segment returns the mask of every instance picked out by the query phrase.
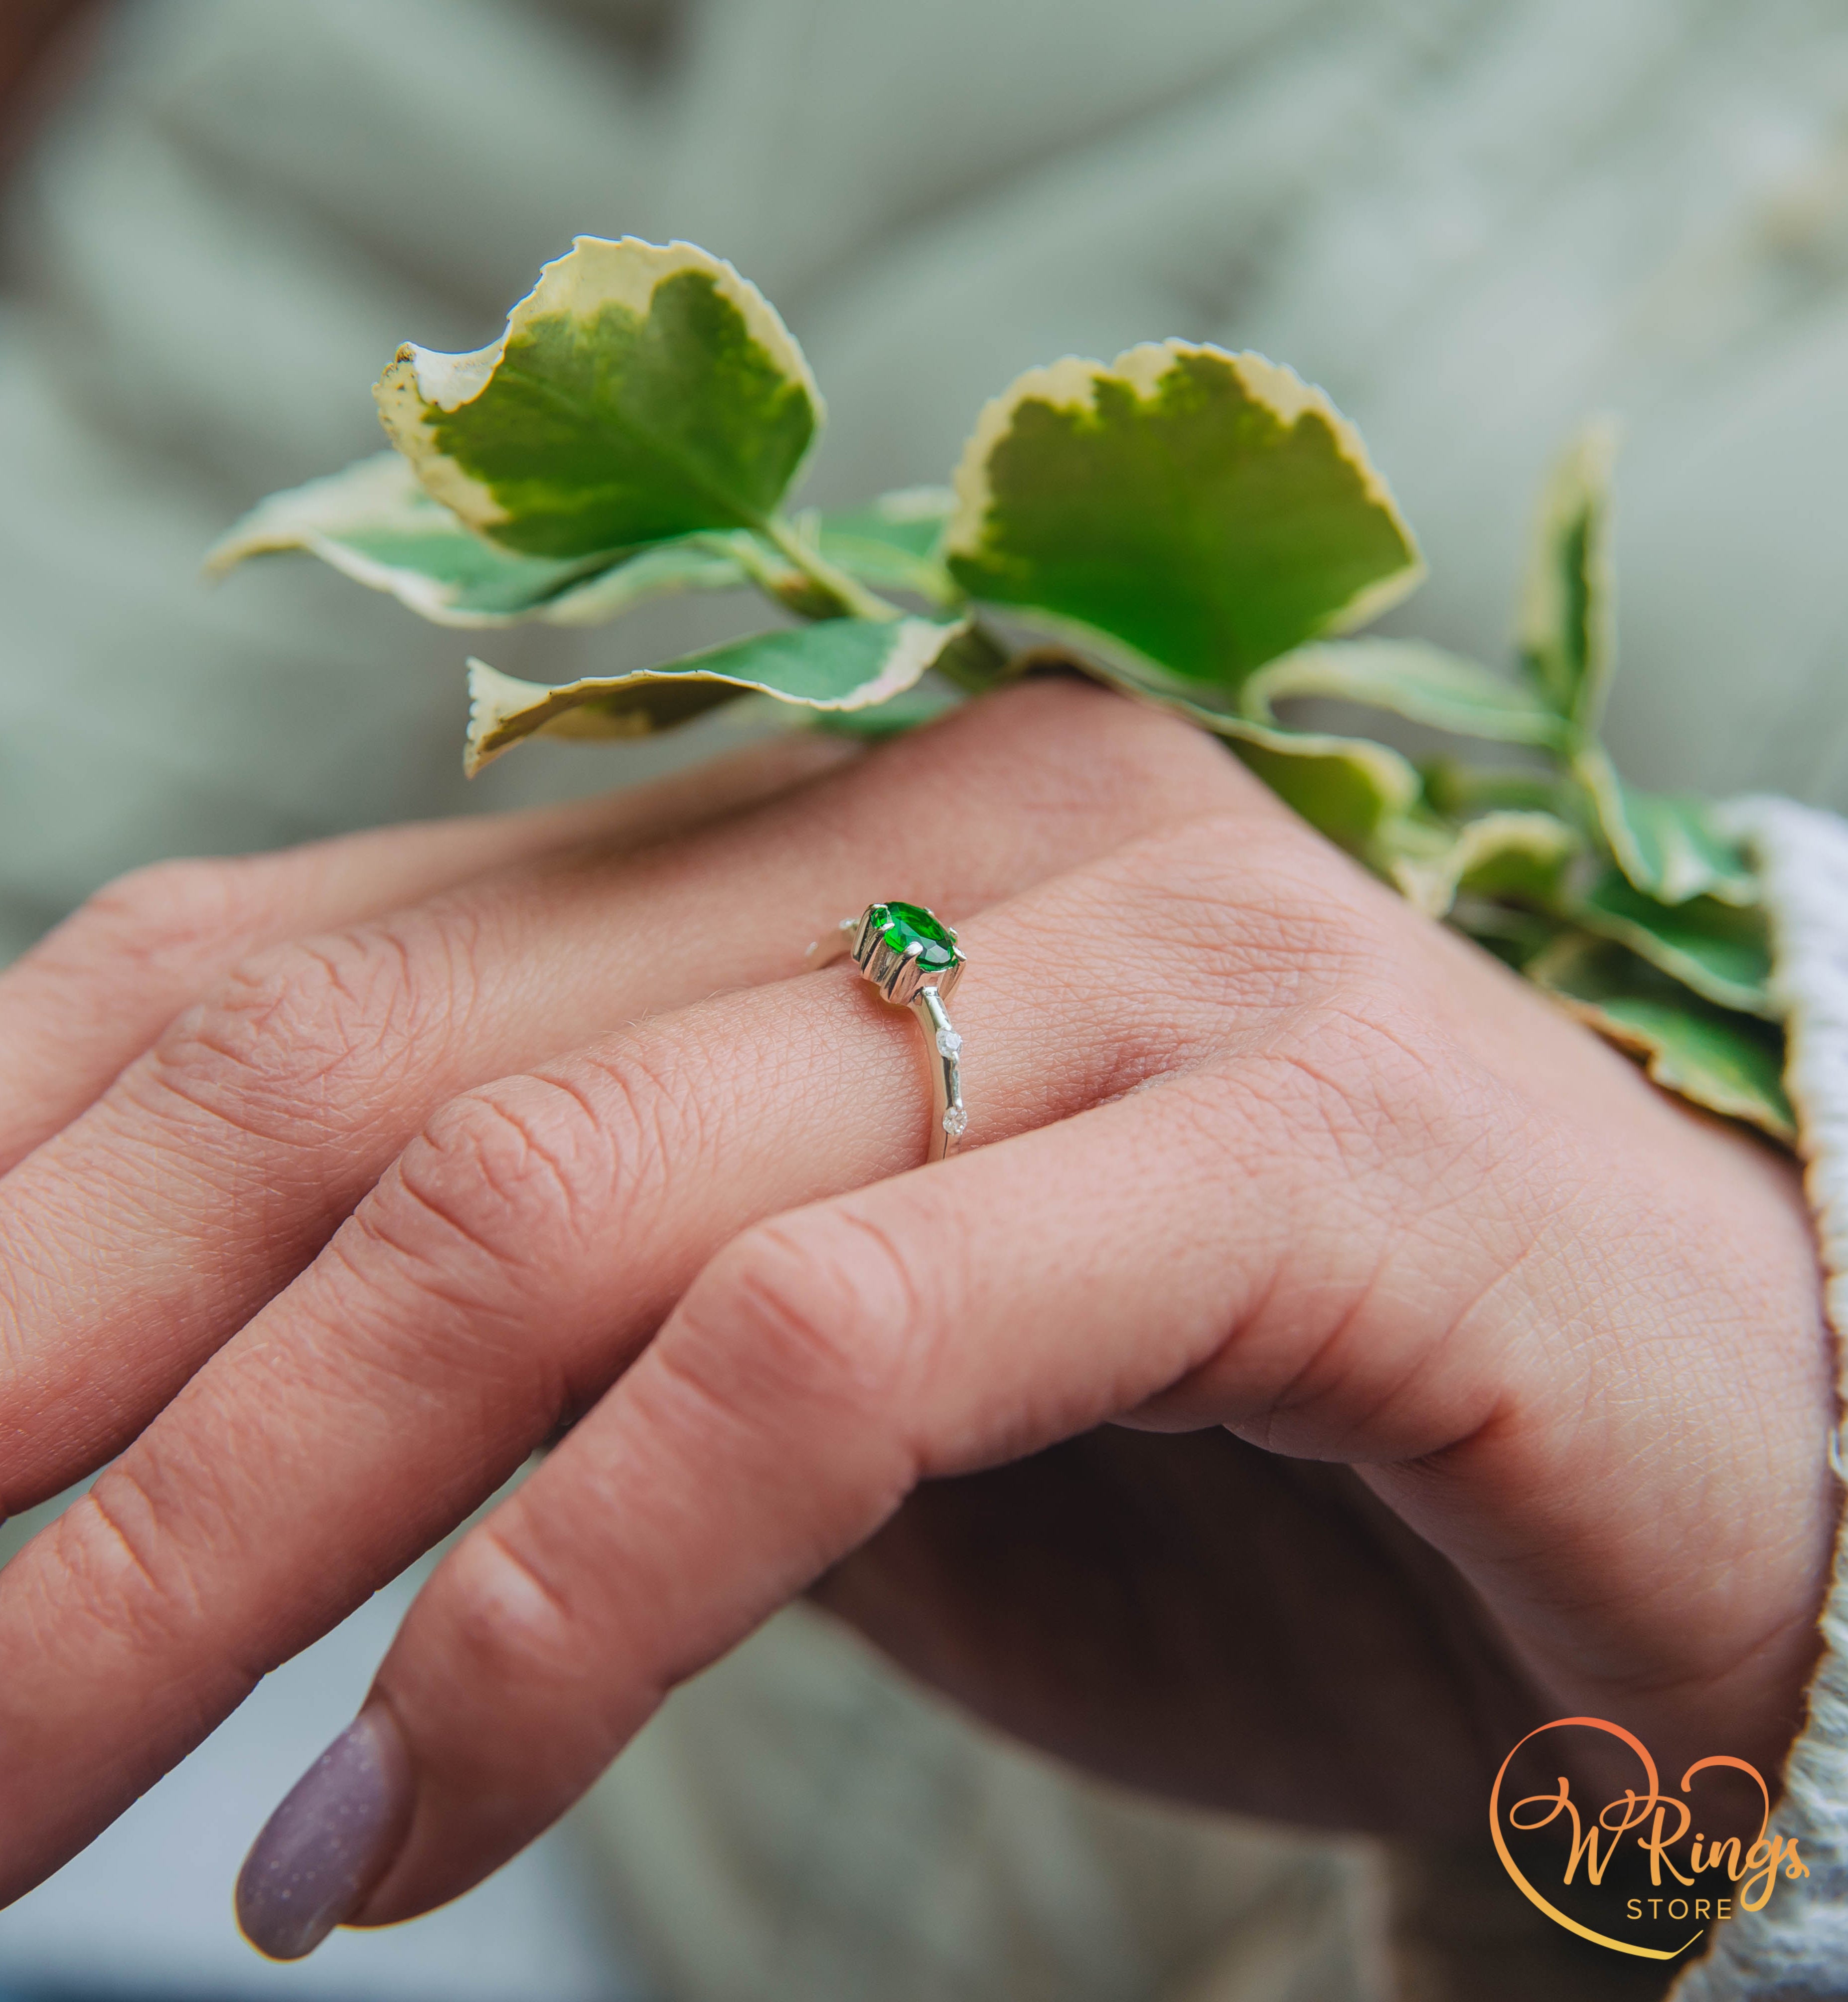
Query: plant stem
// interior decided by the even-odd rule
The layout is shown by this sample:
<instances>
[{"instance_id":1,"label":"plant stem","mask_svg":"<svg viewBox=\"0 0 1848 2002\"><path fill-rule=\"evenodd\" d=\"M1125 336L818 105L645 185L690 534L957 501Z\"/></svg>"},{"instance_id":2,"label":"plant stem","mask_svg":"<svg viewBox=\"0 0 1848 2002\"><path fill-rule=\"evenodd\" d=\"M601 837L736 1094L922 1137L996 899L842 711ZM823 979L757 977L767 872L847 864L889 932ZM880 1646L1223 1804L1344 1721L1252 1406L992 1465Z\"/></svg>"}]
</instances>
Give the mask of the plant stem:
<instances>
[{"instance_id":1,"label":"plant stem","mask_svg":"<svg viewBox=\"0 0 1848 2002\"><path fill-rule=\"evenodd\" d=\"M760 532L791 564L839 602L847 615L889 623L907 616L903 610L823 556L784 517L773 514L765 519ZM1004 641L973 616L966 633L945 650L935 664L937 673L968 693L984 693L1006 678L1012 656Z\"/></svg>"},{"instance_id":2,"label":"plant stem","mask_svg":"<svg viewBox=\"0 0 1848 2002\"><path fill-rule=\"evenodd\" d=\"M876 593L823 556L819 551L804 542L786 518L774 513L763 519L759 531L793 565L838 601L849 616L881 622L897 621L905 616L901 608Z\"/></svg>"},{"instance_id":3,"label":"plant stem","mask_svg":"<svg viewBox=\"0 0 1848 2002\"><path fill-rule=\"evenodd\" d=\"M984 694L1009 678L1013 655L1001 639L978 619L971 619L968 631L944 650L934 664L936 671L956 686L971 694Z\"/></svg>"}]
</instances>

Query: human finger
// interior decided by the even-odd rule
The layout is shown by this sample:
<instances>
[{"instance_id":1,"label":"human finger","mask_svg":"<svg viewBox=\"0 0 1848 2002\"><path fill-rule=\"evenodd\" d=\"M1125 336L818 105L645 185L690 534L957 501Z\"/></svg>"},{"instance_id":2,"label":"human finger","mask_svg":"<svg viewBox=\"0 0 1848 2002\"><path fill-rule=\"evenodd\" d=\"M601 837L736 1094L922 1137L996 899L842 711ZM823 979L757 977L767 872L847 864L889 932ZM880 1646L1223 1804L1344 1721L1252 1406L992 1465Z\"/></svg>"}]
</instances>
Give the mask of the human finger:
<instances>
[{"instance_id":1,"label":"human finger","mask_svg":"<svg viewBox=\"0 0 1848 2002\"><path fill-rule=\"evenodd\" d=\"M104 887L0 976L0 1045L9 1054L0 1080L0 1174L82 1111L176 1014L242 959L269 945L362 922L490 871L591 842L607 851L654 841L783 790L853 755L842 740L803 733L628 791L558 807L403 825L323 840L274 854L162 862L135 871Z\"/></svg>"},{"instance_id":2,"label":"human finger","mask_svg":"<svg viewBox=\"0 0 1848 2002\"><path fill-rule=\"evenodd\" d=\"M897 880L947 912L970 909L1229 791L1274 814L1269 799L1199 734L1084 686L1043 682L980 706L756 811L633 856L550 858L364 926L274 949L180 1018L96 1105L0 1182L0 1227L12 1320L0 1408L0 1513L53 1493L120 1448L218 1346L308 1262L427 1116L455 1093L581 1044L625 1020L799 969L806 943Z\"/></svg>"},{"instance_id":3,"label":"human finger","mask_svg":"<svg viewBox=\"0 0 1848 2002\"><path fill-rule=\"evenodd\" d=\"M1292 1024L1221 1063L1168 1065L1151 1089L949 1165L862 1188L747 1230L703 1271L655 1340L541 1470L448 1557L406 1619L356 1729L373 1752L358 1789L312 1777L252 1854L241 1908L258 1944L302 1941L329 1918L387 1924L445 1900L498 1865L572 1801L671 1688L877 1530L919 1483L1010 1460L1125 1414L1163 1425L1226 1424L1309 1456L1361 1463L1482 1593L1539 1685L1567 1702L1618 1703L1678 1743L1716 1728L1763 1733L1799 1690L1808 1652L1789 1614L1815 1582L1773 1534L1721 1550L1686 1482L1690 1463L1717 1480L1766 1443L1700 1414L1733 1352L1752 1282L1731 1278L1755 1233L1728 1231L1723 1174L1706 1233L1731 1239L1667 1285L1625 1232L1599 1239L1593 1199L1561 1201L1578 1144L1529 1117L1485 1146L1484 1114L1525 1111L1520 1091L1400 1079L1373 1119L1364 1081L1403 1064L1386 1020L1358 1072L1338 1062L1343 1029ZM360 1798L371 1843L342 1880L305 1933L291 1934L273 1894L284 1878L311 1889L329 1817ZM1659 1582L1701 1522L1709 1566L1676 1617L1664 1617ZM1077 1686L1035 1735L1057 1744L1090 1694ZM1574 1323L1594 1292L1610 1317L1597 1339ZM1474 1774L1447 1771L1431 1757L1430 1788L1454 1796ZM1648 1498L1647 1522L1611 1519L1620 1492ZM1622 1121L1603 1135L1607 1163L1628 1151ZM1391 1731L1390 1693L1380 1691L1373 1721ZM1826 1552L1826 1510L1810 1525Z\"/></svg>"},{"instance_id":4,"label":"human finger","mask_svg":"<svg viewBox=\"0 0 1848 2002\"><path fill-rule=\"evenodd\" d=\"M654 1025L614 1046L471 1094L411 1152L311 1272L253 1324L78 1508L0 1578L0 1691L13 1717L6 1768L22 1788L7 1873L15 1887L95 1829L242 1693L240 1676L294 1650L453 1522L535 1440L597 1395L716 1245L757 1216L889 1171L895 1129L877 1115L917 1093L912 1031L850 980L761 989ZM1376 975L1399 961L1414 919L1300 831L1263 816L1184 830L1051 884L968 928L990 972L957 997L988 1084L971 1102L975 1138L1036 1124L1230 1052L1244 1079L1316 1079L1344 1051L1343 1023L1377 1013ZM1374 1296L1381 1230L1406 1254L1431 1243L1380 1208L1335 1093L1247 1093L1229 1100L1229 1130L1256 1136L1263 1191L1293 1190L1305 1286L1262 1290L1278 1305L1270 1341L1249 1345L1271 1368L1299 1369L1320 1317L1366 1336L1343 1377L1350 1449L1419 1450L1390 1395L1396 1370L1417 1376L1434 1314L1459 1285L1491 1292L1480 1269L1440 1232L1436 1268L1377 1292L1377 1317L1348 1311ZM1427 979L1358 1046L1344 1086L1416 1199L1441 1218L1482 1192L1481 1135L1503 1135L1550 1227L1595 1242L1552 1198L1583 1163L1547 1159L1550 1119L1530 1096L1442 1118L1417 1088L1431 1066L1405 1060L1439 1024L1444 1055L1463 1055L1460 1009ZM1662 1125L1653 1137L1696 1153L1703 1143L1629 1068L1489 968L1481 975L1543 1048L1551 1031L1584 1058L1592 1100ZM1722 1203L1696 1245L1728 1272L1728 1232L1763 1246L1748 1204ZM1607 1275L1614 1299L1650 1281L1627 1237ZM1490 1224L1510 1207L1507 1174L1488 1180ZM1507 1344L1464 1352L1492 1375ZM1643 1438L1664 1414L1630 1397ZM1522 1368L1545 1365L1539 1344L1512 1352ZM648 1167L669 1160L688 1170L678 1187ZM828 1034L827 1009L859 1006ZM1687 1526L1658 1511L1668 1540Z\"/></svg>"},{"instance_id":5,"label":"human finger","mask_svg":"<svg viewBox=\"0 0 1848 2002\"><path fill-rule=\"evenodd\" d=\"M254 1848L240 1885L240 1918L257 1945L292 1956L332 1922L391 1923L445 1900L499 1865L570 1805L646 1719L666 1690L719 1655L883 1524L918 1483L1029 1453L1129 1409L1208 1361L1260 1296L1281 1234L1258 1180L1229 1188L1212 1115L1198 1101L1179 1118L1163 1086L1124 1104L758 1227L718 1257L629 1372L514 1497L467 1538L419 1597L350 1735L284 1807ZM324 1874L329 1827L337 1819L371 1839L333 1882ZM1093 1695L1081 1683L1055 1694L1073 1723ZM1058 1743L1062 1723L1041 1714L1034 1735ZM1201 1190L1225 1198L1222 1216L1202 1214Z\"/></svg>"},{"instance_id":6,"label":"human finger","mask_svg":"<svg viewBox=\"0 0 1848 2002\"><path fill-rule=\"evenodd\" d=\"M93 1833L275 1664L309 1641L463 1517L565 1418L590 1406L726 1240L762 1216L903 1169L922 1156L926 1114L915 1026L844 969L719 998L464 1095L431 1121L313 1265L219 1354L79 1502L0 1575L0 1896L15 1894ZM963 927L984 975L957 991L971 1063L973 1142L1057 1118L1152 1075L1222 1003L1211 981L1163 1002L1107 975L1102 952L1075 975L1065 942L1094 916L1082 886L1067 878L1036 895L1033 923L1004 907ZM1265 810L1254 825L1221 823L1222 838L1257 864L1263 841L1306 839Z\"/></svg>"}]
</instances>

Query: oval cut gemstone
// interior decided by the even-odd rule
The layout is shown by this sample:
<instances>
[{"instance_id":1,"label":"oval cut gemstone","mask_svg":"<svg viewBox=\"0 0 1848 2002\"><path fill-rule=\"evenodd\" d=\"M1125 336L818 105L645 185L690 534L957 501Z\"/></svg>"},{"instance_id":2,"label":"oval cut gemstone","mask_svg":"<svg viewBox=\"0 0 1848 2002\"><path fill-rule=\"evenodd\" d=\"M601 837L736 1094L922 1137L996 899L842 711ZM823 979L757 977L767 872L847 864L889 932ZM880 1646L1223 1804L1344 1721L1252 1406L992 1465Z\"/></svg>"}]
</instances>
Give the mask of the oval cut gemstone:
<instances>
[{"instance_id":1,"label":"oval cut gemstone","mask_svg":"<svg viewBox=\"0 0 1848 2002\"><path fill-rule=\"evenodd\" d=\"M915 955L918 964L926 969L941 970L954 963L958 955L950 933L925 908L906 902L895 901L873 906L873 926L883 942L894 952L904 955L915 943L921 948Z\"/></svg>"}]
</instances>

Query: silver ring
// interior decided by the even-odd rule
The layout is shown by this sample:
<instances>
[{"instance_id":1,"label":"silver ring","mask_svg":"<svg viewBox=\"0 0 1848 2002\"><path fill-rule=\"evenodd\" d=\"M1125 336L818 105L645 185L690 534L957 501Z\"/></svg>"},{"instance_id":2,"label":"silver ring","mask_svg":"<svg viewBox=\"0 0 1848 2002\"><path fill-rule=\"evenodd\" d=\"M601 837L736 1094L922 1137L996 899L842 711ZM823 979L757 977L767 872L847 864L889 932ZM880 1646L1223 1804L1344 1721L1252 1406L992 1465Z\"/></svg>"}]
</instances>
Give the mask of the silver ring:
<instances>
[{"instance_id":1,"label":"silver ring","mask_svg":"<svg viewBox=\"0 0 1848 2002\"><path fill-rule=\"evenodd\" d=\"M927 1161L940 1161L955 1153L968 1123L962 1094L960 1062L962 1038L954 1026L944 1006L967 964L953 930L942 924L926 907L896 900L870 903L859 917L842 919L838 937L810 949L819 965L846 954L888 1003L910 1009L924 1034L933 1090L933 1114Z\"/></svg>"}]
</instances>

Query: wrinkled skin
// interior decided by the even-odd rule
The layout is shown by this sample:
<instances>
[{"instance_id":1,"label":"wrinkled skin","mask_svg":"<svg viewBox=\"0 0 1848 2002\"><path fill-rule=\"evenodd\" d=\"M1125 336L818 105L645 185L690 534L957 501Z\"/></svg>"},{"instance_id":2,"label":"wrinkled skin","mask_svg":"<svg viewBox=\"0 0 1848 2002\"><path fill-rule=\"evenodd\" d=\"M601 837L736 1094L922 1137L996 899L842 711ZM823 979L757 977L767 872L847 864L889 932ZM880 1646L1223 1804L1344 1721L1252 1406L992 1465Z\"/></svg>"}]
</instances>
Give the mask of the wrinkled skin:
<instances>
[{"instance_id":1,"label":"wrinkled skin","mask_svg":"<svg viewBox=\"0 0 1848 2002\"><path fill-rule=\"evenodd\" d=\"M1831 1529L1829 1387L1815 1257L1794 1170L1766 1146L1687 1110L1484 954L1415 914L1293 819L1208 738L1084 685L1044 680L865 755L796 741L653 791L553 814L391 832L249 862L170 865L114 885L0 982L0 1508L14 1513L113 1459L92 1489L0 1575L0 1896L16 1896L89 1839L252 1687L468 1515L539 1444L572 1426L541 1468L445 1557L383 1664L368 1711L396 1751L403 1806L353 1917L383 1922L455 1896L538 1833L586 1787L673 1686L809 1589L918 1672L1020 1734L1120 1778L1295 1820L1434 1833L1477 1828L1495 1761L1530 1723L1571 1711L1616 1718L1676 1763L1725 1749L1774 1771L1800 1718ZM955 999L971 1125L960 1158L921 1168L927 1103L914 1025L843 968L804 972L807 943L877 896L920 900L958 926L971 965Z\"/></svg>"}]
</instances>

